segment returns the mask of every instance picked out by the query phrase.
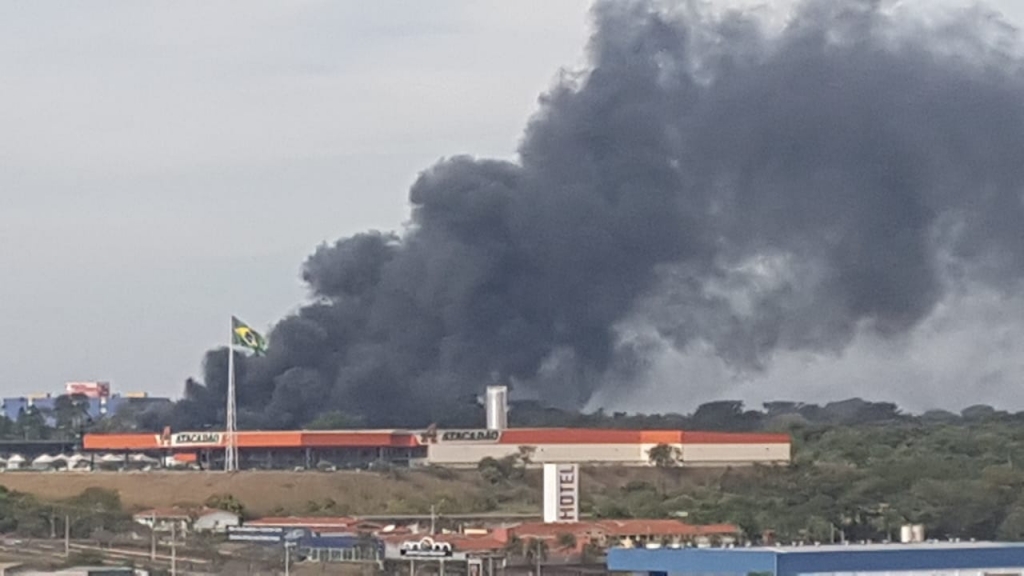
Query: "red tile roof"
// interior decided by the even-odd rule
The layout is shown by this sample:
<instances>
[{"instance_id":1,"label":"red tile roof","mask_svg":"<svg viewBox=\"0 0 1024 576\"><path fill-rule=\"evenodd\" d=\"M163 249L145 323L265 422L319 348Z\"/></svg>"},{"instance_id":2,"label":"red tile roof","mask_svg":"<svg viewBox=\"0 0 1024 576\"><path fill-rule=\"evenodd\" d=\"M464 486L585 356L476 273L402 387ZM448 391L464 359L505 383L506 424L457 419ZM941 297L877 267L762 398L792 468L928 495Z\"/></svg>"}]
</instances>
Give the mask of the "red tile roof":
<instances>
[{"instance_id":1,"label":"red tile roof","mask_svg":"<svg viewBox=\"0 0 1024 576\"><path fill-rule=\"evenodd\" d=\"M739 529L735 526L727 524L705 525L693 525L670 519L625 519L621 520L601 520L573 523L555 523L549 524L537 522L523 523L509 529L521 538L526 537L549 538L568 533L577 536L590 534L617 537L636 535L688 537L706 535L734 535L739 533Z\"/></svg>"},{"instance_id":2,"label":"red tile roof","mask_svg":"<svg viewBox=\"0 0 1024 576\"><path fill-rule=\"evenodd\" d=\"M520 538L553 538L563 534L571 534L577 536L590 533L595 535L604 532L598 524L591 522L557 523L527 522L509 528L509 532Z\"/></svg>"},{"instance_id":3,"label":"red tile roof","mask_svg":"<svg viewBox=\"0 0 1024 576\"><path fill-rule=\"evenodd\" d=\"M669 519L626 519L622 520L602 520L594 523L601 527L608 536L646 535L659 536L690 536L713 535L736 535L740 531L736 526L727 524L703 525L693 525Z\"/></svg>"},{"instance_id":4,"label":"red tile roof","mask_svg":"<svg viewBox=\"0 0 1024 576\"><path fill-rule=\"evenodd\" d=\"M142 520L151 518L162 519L188 519L203 516L210 513L221 512L220 510L203 506L187 508L183 507L157 508L142 511L133 515L133 519Z\"/></svg>"},{"instance_id":5,"label":"red tile roof","mask_svg":"<svg viewBox=\"0 0 1024 576\"><path fill-rule=\"evenodd\" d=\"M438 542L443 542L451 544L454 550L464 552L477 552L499 550L503 549L507 542L504 534L499 529L486 534L470 535L455 533L431 535L425 533L415 534L381 534L377 536L386 542L397 545L407 541L416 541L429 537Z\"/></svg>"},{"instance_id":6,"label":"red tile roof","mask_svg":"<svg viewBox=\"0 0 1024 576\"><path fill-rule=\"evenodd\" d=\"M437 537L443 541L451 544L454 550L465 552L475 552L499 550L503 549L506 543L492 535L470 536L458 534L444 535Z\"/></svg>"},{"instance_id":7,"label":"red tile roof","mask_svg":"<svg viewBox=\"0 0 1024 576\"><path fill-rule=\"evenodd\" d=\"M245 522L249 526L286 527L298 527L321 530L328 529L343 530L355 528L360 523L358 519L350 517L267 517Z\"/></svg>"}]
</instances>

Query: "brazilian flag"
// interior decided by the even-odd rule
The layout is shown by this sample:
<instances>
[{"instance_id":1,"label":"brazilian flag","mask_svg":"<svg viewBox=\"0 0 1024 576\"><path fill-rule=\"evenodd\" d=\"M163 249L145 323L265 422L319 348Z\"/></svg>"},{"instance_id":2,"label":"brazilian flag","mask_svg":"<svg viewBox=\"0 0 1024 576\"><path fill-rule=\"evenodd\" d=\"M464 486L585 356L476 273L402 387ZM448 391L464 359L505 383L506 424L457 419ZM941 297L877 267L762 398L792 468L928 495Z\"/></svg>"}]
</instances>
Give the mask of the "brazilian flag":
<instances>
[{"instance_id":1,"label":"brazilian flag","mask_svg":"<svg viewBox=\"0 0 1024 576\"><path fill-rule=\"evenodd\" d=\"M261 355L265 353L267 349L267 342L265 338L246 324L232 315L232 341L234 345L240 346L249 349L257 355Z\"/></svg>"}]
</instances>

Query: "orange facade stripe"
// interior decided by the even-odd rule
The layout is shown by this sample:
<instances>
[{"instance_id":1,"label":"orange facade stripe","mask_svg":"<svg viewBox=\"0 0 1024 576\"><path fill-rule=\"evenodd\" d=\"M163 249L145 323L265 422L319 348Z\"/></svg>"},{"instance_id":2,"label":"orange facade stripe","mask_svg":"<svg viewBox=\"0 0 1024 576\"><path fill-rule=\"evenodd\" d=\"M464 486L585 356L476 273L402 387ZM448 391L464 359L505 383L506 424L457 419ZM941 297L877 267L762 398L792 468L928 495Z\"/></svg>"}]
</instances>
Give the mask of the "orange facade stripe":
<instances>
[{"instance_id":1,"label":"orange facade stripe","mask_svg":"<svg viewBox=\"0 0 1024 576\"><path fill-rule=\"evenodd\" d=\"M506 429L498 443L513 445L582 444L790 444L790 437L785 434L707 432L690 432L674 430L645 430L535 428L531 429ZM386 430L372 431L244 431L237 434L237 445L242 448L286 449L309 448L373 448L384 447L407 448L421 445L420 436L412 432ZM83 449L91 451L131 451L172 449L192 451L203 448L217 449L222 445L173 447L162 443L159 434L86 434L83 440Z\"/></svg>"},{"instance_id":2,"label":"orange facade stripe","mask_svg":"<svg viewBox=\"0 0 1024 576\"><path fill-rule=\"evenodd\" d=\"M545 428L541 429L509 429L504 431L500 440L501 444L518 444L522 445L537 444L613 444L678 443L682 442L682 433L678 431L650 431L640 430L594 429Z\"/></svg>"},{"instance_id":3,"label":"orange facade stripe","mask_svg":"<svg viewBox=\"0 0 1024 576\"><path fill-rule=\"evenodd\" d=\"M239 448L299 448L304 447L303 440L303 435L301 431L245 431L236 433L236 443Z\"/></svg>"},{"instance_id":4,"label":"orange facade stripe","mask_svg":"<svg viewBox=\"0 0 1024 576\"><path fill-rule=\"evenodd\" d=\"M684 436L682 431L674 430L667 431L657 430L646 430L641 432L641 443L648 444L675 444L682 443Z\"/></svg>"},{"instance_id":5,"label":"orange facade stripe","mask_svg":"<svg viewBox=\"0 0 1024 576\"><path fill-rule=\"evenodd\" d=\"M408 433L395 433L387 431L377 432L339 431L329 432L302 432L302 446L309 447L412 447L418 445L415 437Z\"/></svg>"},{"instance_id":6,"label":"orange facade stripe","mask_svg":"<svg viewBox=\"0 0 1024 576\"><path fill-rule=\"evenodd\" d=\"M790 436L786 434L768 433L737 433L715 432L683 432L683 443L688 444L789 444L791 440Z\"/></svg>"},{"instance_id":7,"label":"orange facade stripe","mask_svg":"<svg viewBox=\"0 0 1024 576\"><path fill-rule=\"evenodd\" d=\"M107 450L153 450L160 449L159 434L85 434L83 438L83 449L96 451Z\"/></svg>"}]
</instances>

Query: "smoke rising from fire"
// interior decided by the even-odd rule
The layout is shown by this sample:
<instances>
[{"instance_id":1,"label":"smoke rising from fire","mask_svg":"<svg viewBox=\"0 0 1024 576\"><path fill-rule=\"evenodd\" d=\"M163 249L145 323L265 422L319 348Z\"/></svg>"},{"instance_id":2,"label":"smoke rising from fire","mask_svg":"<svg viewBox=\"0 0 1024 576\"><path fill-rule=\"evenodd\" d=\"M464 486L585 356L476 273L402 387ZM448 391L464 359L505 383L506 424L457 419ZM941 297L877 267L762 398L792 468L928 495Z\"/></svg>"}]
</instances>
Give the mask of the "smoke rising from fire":
<instances>
[{"instance_id":1,"label":"smoke rising from fire","mask_svg":"<svg viewBox=\"0 0 1024 576\"><path fill-rule=\"evenodd\" d=\"M465 402L496 377L556 405L581 407L601 388L642 383L658 341L682 350L699 345L736 370L763 370L782 350L840 354L861 330L896 340L926 319L949 291L976 283L1008 295L1018 289L1024 262L1024 85L1014 32L989 13L971 9L944 20L925 21L868 0L811 0L800 4L784 28L772 31L760 17L738 11L714 15L693 3L603 2L596 5L587 69L562 73L527 127L514 163L456 155L425 170L410 190L411 220L403 233L365 232L318 248L302 267L314 301L273 327L269 356L240 363L239 402L249 425L294 427L330 410L364 416L366 425L409 425L457 420ZM223 397L225 351L208 354L205 381L188 394Z\"/></svg>"}]
</instances>

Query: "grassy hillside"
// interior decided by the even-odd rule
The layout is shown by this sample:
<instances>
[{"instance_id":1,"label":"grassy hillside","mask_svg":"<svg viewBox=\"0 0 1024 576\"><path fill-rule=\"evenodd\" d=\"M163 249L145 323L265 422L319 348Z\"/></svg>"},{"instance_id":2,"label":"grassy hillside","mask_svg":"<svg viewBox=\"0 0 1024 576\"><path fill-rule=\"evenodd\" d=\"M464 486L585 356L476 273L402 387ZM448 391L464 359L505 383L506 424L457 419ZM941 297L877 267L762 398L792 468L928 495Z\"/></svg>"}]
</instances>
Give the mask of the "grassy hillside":
<instances>
[{"instance_id":1,"label":"grassy hillside","mask_svg":"<svg viewBox=\"0 0 1024 576\"><path fill-rule=\"evenodd\" d=\"M31 494L44 501L65 500L91 487L117 490L126 508L136 509L189 503L200 504L215 495L230 494L243 504L248 512L255 515L286 514L426 514L433 503L444 513L461 513L493 511L539 513L542 507L540 470L528 470L513 483L493 485L484 481L476 470L398 470L389 472L243 472L230 475L218 472L128 473L9 473L0 475L0 484L14 491ZM586 504L595 495L613 493L630 484L651 483L670 491L693 489L702 484L716 482L722 472L711 470L670 470L607 468L593 468L582 471L581 488Z\"/></svg>"}]
</instances>

